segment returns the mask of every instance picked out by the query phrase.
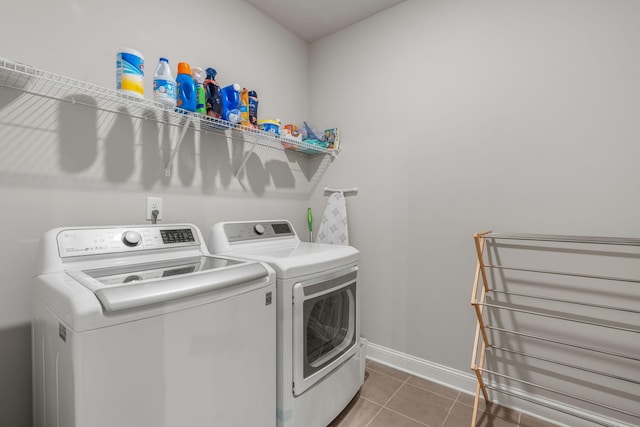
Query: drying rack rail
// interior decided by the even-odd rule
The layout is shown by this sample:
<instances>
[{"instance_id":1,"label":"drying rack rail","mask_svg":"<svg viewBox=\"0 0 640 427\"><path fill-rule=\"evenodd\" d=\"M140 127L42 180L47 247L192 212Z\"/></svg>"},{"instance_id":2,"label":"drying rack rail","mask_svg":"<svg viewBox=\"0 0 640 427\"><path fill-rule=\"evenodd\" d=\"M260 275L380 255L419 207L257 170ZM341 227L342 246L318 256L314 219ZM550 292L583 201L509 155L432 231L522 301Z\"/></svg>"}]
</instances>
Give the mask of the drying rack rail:
<instances>
[{"instance_id":1,"label":"drying rack rail","mask_svg":"<svg viewBox=\"0 0 640 427\"><path fill-rule=\"evenodd\" d=\"M230 139L248 143L249 149L236 173L236 177L242 172L248 159L258 145L280 150L298 151L307 155L330 155L332 160L338 155L339 149L330 149L289 138L281 137L270 132L266 132L215 118L183 110L171 108L156 102L63 76L0 57L0 86L16 89L28 94L59 101L63 101L86 106L100 110L144 120L151 120L158 123L181 128L178 140L174 144L170 158L165 167L165 175L170 175L174 158L189 127L201 132L210 132L223 135ZM335 146L339 146L339 141L335 141Z\"/></svg>"},{"instance_id":2,"label":"drying rack rail","mask_svg":"<svg viewBox=\"0 0 640 427\"><path fill-rule=\"evenodd\" d=\"M491 402L489 390L551 409L598 425L616 427L627 424L617 422L617 417L602 416L597 412L577 410L572 406L558 405L548 399L537 399L534 393L523 393L515 384L574 402L581 402L593 408L631 418L634 426L640 419L640 413L635 409L621 408L568 390L551 387L524 379L525 375L508 374L486 366L488 354L495 352L566 368L618 384L622 390L634 389L636 397L640 394L640 355L637 351L630 352L613 348L599 348L591 343L577 342L492 324L498 323L496 313L506 313L510 316L523 314L535 319L542 318L549 322L559 322L556 326L560 328L579 323L582 327L616 331L636 343L640 342L640 312L635 305L623 306L598 303L581 298L555 297L537 293L513 291L509 289L500 289L494 282L505 281L504 275L511 273L524 273L536 278L559 276L578 281L589 281L626 283L634 286L640 283L640 279L622 275L594 274L592 265L588 272L579 271L533 268L523 265L503 265L500 255L491 255L487 249L489 242L494 250L501 245L512 248L527 244L552 245L544 249L555 256L565 250L586 253L592 256L625 257L636 262L640 259L640 251L624 252L616 248L640 247L640 239L604 237L507 233L484 231L474 235L475 248L477 260L471 300L477 320L471 367L477 379L472 421L472 427L476 425L481 394L486 402ZM535 352L541 347L554 349L557 353L570 355L572 351L591 353L613 364L624 362L633 366L632 370L636 375L620 375L601 368L586 366L570 358L552 357ZM526 350L508 347L509 339L496 343L496 334L528 340L535 344ZM525 308L502 303L509 298L518 298L541 302L537 308ZM593 318L576 314L576 307L588 310L598 310L602 313L611 313L611 317ZM552 305L567 308L565 313L555 310L551 312L540 307ZM614 314L632 319L631 323L612 320ZM640 299L640 287L638 287L628 298L634 301ZM510 388L497 383L496 379L509 380ZM488 297L498 295L503 298L500 302L489 301ZM603 247L617 249L614 251L594 249ZM502 275L501 280L495 279L496 275Z\"/></svg>"}]
</instances>

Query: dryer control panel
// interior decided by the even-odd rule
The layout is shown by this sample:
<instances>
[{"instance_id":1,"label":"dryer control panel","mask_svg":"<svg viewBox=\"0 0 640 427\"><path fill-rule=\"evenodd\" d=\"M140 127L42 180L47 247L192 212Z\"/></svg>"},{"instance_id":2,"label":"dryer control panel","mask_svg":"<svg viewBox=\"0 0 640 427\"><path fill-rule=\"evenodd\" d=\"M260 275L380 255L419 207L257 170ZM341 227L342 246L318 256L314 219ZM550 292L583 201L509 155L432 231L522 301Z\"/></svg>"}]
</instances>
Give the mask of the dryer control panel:
<instances>
[{"instance_id":1,"label":"dryer control panel","mask_svg":"<svg viewBox=\"0 0 640 427\"><path fill-rule=\"evenodd\" d=\"M58 249L60 257L70 257L105 254L122 252L141 251L153 249L170 248L189 246L200 246L199 233L191 226L185 225L177 226L133 227L90 228L64 229L57 234Z\"/></svg>"},{"instance_id":2,"label":"dryer control panel","mask_svg":"<svg viewBox=\"0 0 640 427\"><path fill-rule=\"evenodd\" d=\"M280 221L241 222L232 222L224 223L224 233L229 242L237 242L251 240L287 237L297 237L292 225L287 221L284 220Z\"/></svg>"}]
</instances>

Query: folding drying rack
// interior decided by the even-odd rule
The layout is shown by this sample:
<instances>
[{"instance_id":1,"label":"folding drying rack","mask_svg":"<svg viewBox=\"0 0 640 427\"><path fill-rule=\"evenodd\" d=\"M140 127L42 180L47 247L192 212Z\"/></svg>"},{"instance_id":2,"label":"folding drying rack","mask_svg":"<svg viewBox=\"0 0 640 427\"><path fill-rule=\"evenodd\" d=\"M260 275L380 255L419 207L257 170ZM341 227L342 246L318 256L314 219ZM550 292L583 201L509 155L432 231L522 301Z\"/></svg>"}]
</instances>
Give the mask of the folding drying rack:
<instances>
[{"instance_id":1,"label":"folding drying rack","mask_svg":"<svg viewBox=\"0 0 640 427\"><path fill-rule=\"evenodd\" d=\"M640 278L598 273L599 266L621 260L634 268L640 264L640 239L603 237L504 233L485 231L474 235L477 263L471 301L477 320L471 367L477 378L472 421L472 427L476 425L481 394L486 402L491 402L488 390L549 408L598 425L619 427L640 424L640 414L634 412L640 404L640 302ZM560 389L533 382L528 377L539 375L543 368L536 372L530 365L545 364L570 379L581 381L588 376L590 384L608 383L606 403L583 395L577 395L574 388ZM582 265L584 271L568 271L544 268L528 265L537 263L536 256L515 258L521 265L504 265L501 251L524 249L537 251L553 265L562 267ZM517 358L521 363L507 373L486 367L488 357ZM587 358L597 358L605 365L622 365L630 375L620 375L605 369L581 365L577 353ZM614 333L623 338L621 348L598 346L598 337L606 337ZM537 333L519 330L515 316L527 317L529 324L540 329ZM572 333L575 328L584 328L596 343L579 341L580 337ZM595 262L581 263L565 262L566 257L587 256ZM523 293L517 288L525 282L536 293ZM600 304L600 297L622 302L618 305ZM571 288L559 297L553 295L563 290L562 282L571 283ZM627 398L626 408L617 407L610 402L622 403L618 396ZM526 339L526 350L514 343ZM614 267L616 274L627 269ZM635 396L637 405L628 404ZM520 304L512 303L518 297ZM555 356L547 356L550 350Z\"/></svg>"}]
</instances>

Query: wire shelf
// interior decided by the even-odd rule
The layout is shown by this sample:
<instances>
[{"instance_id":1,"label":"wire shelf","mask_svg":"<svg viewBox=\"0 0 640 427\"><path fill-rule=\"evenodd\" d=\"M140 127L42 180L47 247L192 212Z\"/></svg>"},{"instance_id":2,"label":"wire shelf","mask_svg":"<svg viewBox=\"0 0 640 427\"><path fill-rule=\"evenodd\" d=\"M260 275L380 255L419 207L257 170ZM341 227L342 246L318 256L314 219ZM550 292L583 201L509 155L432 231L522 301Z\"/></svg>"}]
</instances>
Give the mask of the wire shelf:
<instances>
[{"instance_id":1,"label":"wire shelf","mask_svg":"<svg viewBox=\"0 0 640 427\"><path fill-rule=\"evenodd\" d=\"M333 158L339 153L339 149L324 148L307 142L284 137L223 120L183 110L171 108L156 102L92 84L66 77L7 59L0 58L0 86L16 89L25 93L50 99L84 105L101 110L145 120L151 120L172 126L185 128L189 126L198 131L220 134L232 139L252 143L252 151L256 144L276 149L295 151L309 155L328 154ZM337 134L335 146L339 146ZM174 150L178 149L181 141L179 141ZM168 171L171 165L167 165Z\"/></svg>"}]
</instances>

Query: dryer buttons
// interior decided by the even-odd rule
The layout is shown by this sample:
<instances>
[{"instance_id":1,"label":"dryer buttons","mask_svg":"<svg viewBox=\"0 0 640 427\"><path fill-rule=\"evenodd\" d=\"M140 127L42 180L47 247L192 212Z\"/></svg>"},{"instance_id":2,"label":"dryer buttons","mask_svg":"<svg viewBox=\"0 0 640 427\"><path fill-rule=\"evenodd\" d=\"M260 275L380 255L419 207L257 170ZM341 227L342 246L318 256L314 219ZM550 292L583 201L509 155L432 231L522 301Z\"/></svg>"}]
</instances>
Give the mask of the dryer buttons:
<instances>
[{"instance_id":1,"label":"dryer buttons","mask_svg":"<svg viewBox=\"0 0 640 427\"><path fill-rule=\"evenodd\" d=\"M258 234L260 235L264 234L265 230L264 226L260 224L256 224L254 227L254 231Z\"/></svg>"}]
</instances>

